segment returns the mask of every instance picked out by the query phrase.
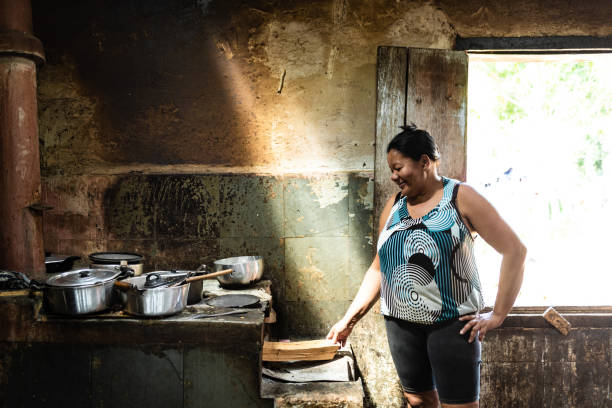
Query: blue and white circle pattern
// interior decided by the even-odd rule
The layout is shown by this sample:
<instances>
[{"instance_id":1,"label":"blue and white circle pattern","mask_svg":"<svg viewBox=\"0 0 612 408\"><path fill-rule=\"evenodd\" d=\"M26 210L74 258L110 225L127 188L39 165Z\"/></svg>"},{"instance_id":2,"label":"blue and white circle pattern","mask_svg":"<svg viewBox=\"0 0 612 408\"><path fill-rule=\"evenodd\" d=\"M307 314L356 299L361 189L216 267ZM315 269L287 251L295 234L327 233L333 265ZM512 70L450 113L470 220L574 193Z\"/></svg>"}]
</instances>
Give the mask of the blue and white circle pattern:
<instances>
[{"instance_id":1,"label":"blue and white circle pattern","mask_svg":"<svg viewBox=\"0 0 612 408\"><path fill-rule=\"evenodd\" d=\"M433 262L434 270L439 267L440 259L440 251L437 244L429 234L423 230L419 229L411 231L404 243L404 260L408 263L411 256L417 253L420 253L428 257Z\"/></svg>"}]
</instances>

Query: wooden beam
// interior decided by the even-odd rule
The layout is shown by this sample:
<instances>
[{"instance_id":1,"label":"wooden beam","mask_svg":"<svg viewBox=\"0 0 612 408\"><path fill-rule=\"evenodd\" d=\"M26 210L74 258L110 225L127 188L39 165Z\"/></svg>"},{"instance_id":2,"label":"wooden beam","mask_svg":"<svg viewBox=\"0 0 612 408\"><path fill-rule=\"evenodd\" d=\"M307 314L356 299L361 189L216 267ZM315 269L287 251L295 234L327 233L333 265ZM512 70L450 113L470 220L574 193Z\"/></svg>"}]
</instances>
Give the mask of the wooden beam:
<instances>
[{"instance_id":1,"label":"wooden beam","mask_svg":"<svg viewBox=\"0 0 612 408\"><path fill-rule=\"evenodd\" d=\"M509 51L516 52L549 52L554 51L586 53L591 52L608 52L612 51L612 36L597 37L589 36L547 36L543 37L471 37L467 38L457 37L454 49L472 51L499 52Z\"/></svg>"},{"instance_id":2,"label":"wooden beam","mask_svg":"<svg viewBox=\"0 0 612 408\"><path fill-rule=\"evenodd\" d=\"M377 232L378 220L386 202L391 195L397 193L397 187L391 182L387 159L386 147L392 138L401 131L400 126L405 125L406 97L407 48L389 47L379 47L377 63L377 99L375 149L375 169L374 173L375 181L374 203L375 209L375 226Z\"/></svg>"}]
</instances>

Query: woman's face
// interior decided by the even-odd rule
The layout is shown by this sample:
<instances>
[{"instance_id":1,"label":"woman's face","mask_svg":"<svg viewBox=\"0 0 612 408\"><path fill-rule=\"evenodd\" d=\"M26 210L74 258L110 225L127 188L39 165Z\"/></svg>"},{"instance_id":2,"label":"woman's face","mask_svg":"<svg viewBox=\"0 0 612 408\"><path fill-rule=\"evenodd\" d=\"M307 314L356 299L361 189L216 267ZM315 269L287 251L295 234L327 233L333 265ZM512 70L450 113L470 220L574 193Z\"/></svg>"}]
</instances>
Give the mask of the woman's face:
<instances>
[{"instance_id":1,"label":"woman's face","mask_svg":"<svg viewBox=\"0 0 612 408\"><path fill-rule=\"evenodd\" d=\"M397 184L401 191L401 195L410 197L418 195L422 191L425 177L425 170L422 162L414 160L401 154L398 150L393 149L389 151L387 158L388 164L392 173L391 178L392 181Z\"/></svg>"}]
</instances>

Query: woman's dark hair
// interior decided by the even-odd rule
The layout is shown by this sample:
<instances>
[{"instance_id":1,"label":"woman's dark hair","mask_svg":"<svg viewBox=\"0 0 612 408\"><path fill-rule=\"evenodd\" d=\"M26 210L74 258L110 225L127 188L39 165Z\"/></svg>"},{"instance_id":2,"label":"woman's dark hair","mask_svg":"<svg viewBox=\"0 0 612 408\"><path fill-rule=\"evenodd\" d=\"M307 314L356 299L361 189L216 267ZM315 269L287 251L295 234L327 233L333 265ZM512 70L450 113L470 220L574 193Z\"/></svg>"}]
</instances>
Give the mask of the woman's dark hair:
<instances>
[{"instance_id":1,"label":"woman's dark hair","mask_svg":"<svg viewBox=\"0 0 612 408\"><path fill-rule=\"evenodd\" d=\"M437 146L432 136L427 131L417 128L415 124L412 121L409 125L401 126L402 132L396 135L389 143L387 147L387 154L392 150L396 150L406 157L408 157L416 161L420 160L422 155L427 155L431 160L436 161L441 157Z\"/></svg>"}]
</instances>

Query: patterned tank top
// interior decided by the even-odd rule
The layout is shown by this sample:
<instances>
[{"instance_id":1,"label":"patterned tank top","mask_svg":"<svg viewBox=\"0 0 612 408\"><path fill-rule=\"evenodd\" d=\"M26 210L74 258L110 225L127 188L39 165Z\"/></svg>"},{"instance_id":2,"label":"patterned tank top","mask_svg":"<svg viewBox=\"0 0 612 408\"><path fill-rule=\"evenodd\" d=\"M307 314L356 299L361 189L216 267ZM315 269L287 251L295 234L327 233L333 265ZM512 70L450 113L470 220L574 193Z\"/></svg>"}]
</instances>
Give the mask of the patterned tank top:
<instances>
[{"instance_id":1,"label":"patterned tank top","mask_svg":"<svg viewBox=\"0 0 612 408\"><path fill-rule=\"evenodd\" d=\"M381 284L381 312L385 315L421 324L431 324L456 318L462 315L479 311L483 304L482 292L473 252L473 238L458 212L455 201L460 181L442 177L443 185L443 197L435 208L421 218L413 219L408 213L405 197L400 198L394 205L384 228L379 236L377 250L379 255L382 275Z\"/></svg>"}]
</instances>

